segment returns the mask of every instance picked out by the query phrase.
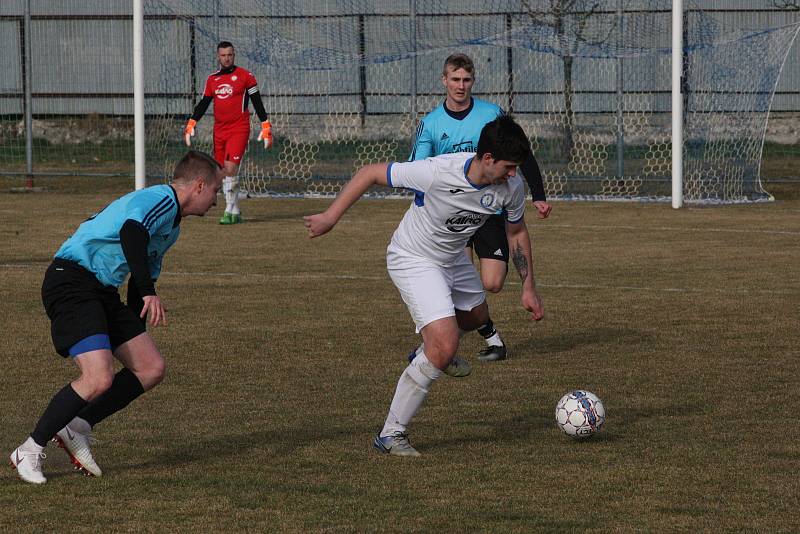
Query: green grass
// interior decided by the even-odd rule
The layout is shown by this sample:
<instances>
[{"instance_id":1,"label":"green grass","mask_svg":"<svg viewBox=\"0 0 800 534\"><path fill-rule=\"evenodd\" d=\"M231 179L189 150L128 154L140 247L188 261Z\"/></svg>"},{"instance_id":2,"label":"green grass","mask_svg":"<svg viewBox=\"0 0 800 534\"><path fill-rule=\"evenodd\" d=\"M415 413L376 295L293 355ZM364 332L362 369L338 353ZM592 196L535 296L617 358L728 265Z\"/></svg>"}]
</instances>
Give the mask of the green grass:
<instances>
[{"instance_id":1,"label":"green grass","mask_svg":"<svg viewBox=\"0 0 800 534\"><path fill-rule=\"evenodd\" d=\"M519 305L519 286L512 271L504 291L489 298L493 317L513 355L509 361L479 365L474 356L483 343L474 334L464 338L461 351L475 366L470 378L438 380L412 427L412 441L424 456L417 459L382 457L369 449L373 433L381 426L409 348L417 342L411 320L385 270L385 247L408 203L404 201L361 201L328 236L308 241L300 218L327 206L324 200L252 200L242 203L247 223L236 227L218 226L219 206L206 217L184 220L182 237L166 259L158 289L168 308L169 325L151 332L169 363L165 382L98 427L95 454L105 476L88 480L73 472L61 450L48 446L44 487L26 485L8 468L0 485L0 532L39 532L43 530L168 532L377 531L507 532L644 531L797 532L800 525L796 486L800 437L793 407L800 371L798 335L800 196L789 185L776 203L677 210L661 205L556 202L550 220L531 220L537 279L547 312L544 322L532 324ZM53 393L77 375L74 365L54 354L39 294L43 272L57 247L87 215L106 204L127 185L105 181L101 192L75 193L76 183L39 194L0 194L0 291L5 317L0 345L0 406L5 430L0 448L7 455L25 438ZM559 433L552 420L556 400L577 386L597 393L607 406L607 430L588 442L574 442Z\"/></svg>"}]
</instances>

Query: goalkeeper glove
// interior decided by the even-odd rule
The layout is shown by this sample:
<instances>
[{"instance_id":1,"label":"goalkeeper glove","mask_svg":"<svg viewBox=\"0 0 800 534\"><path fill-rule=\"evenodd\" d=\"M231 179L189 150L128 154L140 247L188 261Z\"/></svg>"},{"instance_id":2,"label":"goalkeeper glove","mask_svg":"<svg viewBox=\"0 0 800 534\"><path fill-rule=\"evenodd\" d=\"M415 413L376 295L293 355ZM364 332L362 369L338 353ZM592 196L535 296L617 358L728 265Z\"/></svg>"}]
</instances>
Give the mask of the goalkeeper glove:
<instances>
[{"instance_id":1,"label":"goalkeeper glove","mask_svg":"<svg viewBox=\"0 0 800 534\"><path fill-rule=\"evenodd\" d=\"M261 123L261 131L258 136L257 141L264 141L264 145L265 149L271 148L273 144L273 138L271 130L271 124L268 120Z\"/></svg>"},{"instance_id":2,"label":"goalkeeper glove","mask_svg":"<svg viewBox=\"0 0 800 534\"><path fill-rule=\"evenodd\" d=\"M194 129L197 123L197 121L193 119L189 119L186 126L184 130L184 138L186 146L191 146L191 137L195 135Z\"/></svg>"}]
</instances>

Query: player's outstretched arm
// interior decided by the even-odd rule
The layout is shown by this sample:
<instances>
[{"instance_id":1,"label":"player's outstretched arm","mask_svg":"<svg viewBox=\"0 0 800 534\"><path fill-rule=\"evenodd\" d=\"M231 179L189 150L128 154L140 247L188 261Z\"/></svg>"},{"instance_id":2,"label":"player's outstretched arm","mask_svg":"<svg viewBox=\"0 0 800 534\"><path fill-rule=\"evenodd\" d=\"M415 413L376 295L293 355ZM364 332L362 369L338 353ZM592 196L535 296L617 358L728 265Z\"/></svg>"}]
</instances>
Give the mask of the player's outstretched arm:
<instances>
[{"instance_id":1,"label":"player's outstretched arm","mask_svg":"<svg viewBox=\"0 0 800 534\"><path fill-rule=\"evenodd\" d=\"M358 170L325 212L304 217L304 223L310 238L318 237L330 231L348 209L373 185L388 185L387 176L388 163L380 163L365 166Z\"/></svg>"},{"instance_id":2,"label":"player's outstretched arm","mask_svg":"<svg viewBox=\"0 0 800 534\"><path fill-rule=\"evenodd\" d=\"M509 246L510 257L520 277L522 285L522 306L531 313L531 319L538 321L544 317L544 309L541 299L536 290L533 268L530 237L525 222L522 220L517 223L506 223L506 229Z\"/></svg>"}]
</instances>

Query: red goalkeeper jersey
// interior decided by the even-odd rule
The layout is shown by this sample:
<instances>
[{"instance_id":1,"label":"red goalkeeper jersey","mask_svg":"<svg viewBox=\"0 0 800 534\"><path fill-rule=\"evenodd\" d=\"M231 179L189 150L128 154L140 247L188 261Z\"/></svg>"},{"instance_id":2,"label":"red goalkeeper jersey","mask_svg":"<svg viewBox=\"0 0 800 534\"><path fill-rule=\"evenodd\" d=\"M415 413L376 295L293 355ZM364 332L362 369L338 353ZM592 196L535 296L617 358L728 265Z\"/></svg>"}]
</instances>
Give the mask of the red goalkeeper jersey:
<instances>
[{"instance_id":1,"label":"red goalkeeper jersey","mask_svg":"<svg viewBox=\"0 0 800 534\"><path fill-rule=\"evenodd\" d=\"M249 129L249 112L248 107L250 94L258 92L258 85L253 73L235 65L232 70L228 71L219 70L208 77L205 85L204 96L213 98L214 108L214 129L238 130Z\"/></svg>"}]
</instances>

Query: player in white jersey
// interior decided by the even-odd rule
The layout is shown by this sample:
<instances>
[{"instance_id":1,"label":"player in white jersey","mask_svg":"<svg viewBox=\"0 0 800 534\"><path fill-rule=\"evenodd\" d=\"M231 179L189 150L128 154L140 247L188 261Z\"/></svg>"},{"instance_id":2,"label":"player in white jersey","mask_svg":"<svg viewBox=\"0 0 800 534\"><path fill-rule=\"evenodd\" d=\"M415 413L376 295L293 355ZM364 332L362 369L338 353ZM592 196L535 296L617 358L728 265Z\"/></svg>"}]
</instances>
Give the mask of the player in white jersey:
<instances>
[{"instance_id":1,"label":"player in white jersey","mask_svg":"<svg viewBox=\"0 0 800 534\"><path fill-rule=\"evenodd\" d=\"M446 91L446 98L420 121L409 160L418 160L438 155L462 152L475 152L483 125L504 113L496 104L472 97L472 89L475 83L475 65L470 57L460 52L447 57L443 65L442 83ZM498 294L502 289L508 272L509 253L505 231L505 218L502 213L489 218L484 224L469 240L466 251L470 258L477 254L481 278L485 291ZM537 216L541 219L547 218L552 208L547 202L540 167L531 151L519 168L529 187ZM488 318L486 323L476 330L485 339L486 347L478 353L478 361L488 362L507 359L508 350L492 320ZM468 369L466 361L458 360L459 368ZM409 361L416 356L416 349L408 355Z\"/></svg>"},{"instance_id":2,"label":"player in white jersey","mask_svg":"<svg viewBox=\"0 0 800 534\"><path fill-rule=\"evenodd\" d=\"M506 212L506 228L511 256L522 282L522 305L535 321L543 318L543 305L536 291L533 273L530 239L524 219L524 185L515 170L530 150L530 144L521 127L508 116L502 116L488 123L482 130L476 154L466 153L441 156L413 162L368 165L358 171L325 212L304 217L304 223L311 238L329 232L346 211L374 184L413 189L417 194L393 236L387 251L387 268L423 338L423 347L401 375L383 428L373 442L374 448L383 453L404 456L419 456L408 440L407 426L424 401L432 384L455 357L461 334L484 325L489 315L484 290L478 273L463 251L467 241L491 214Z\"/></svg>"}]
</instances>

